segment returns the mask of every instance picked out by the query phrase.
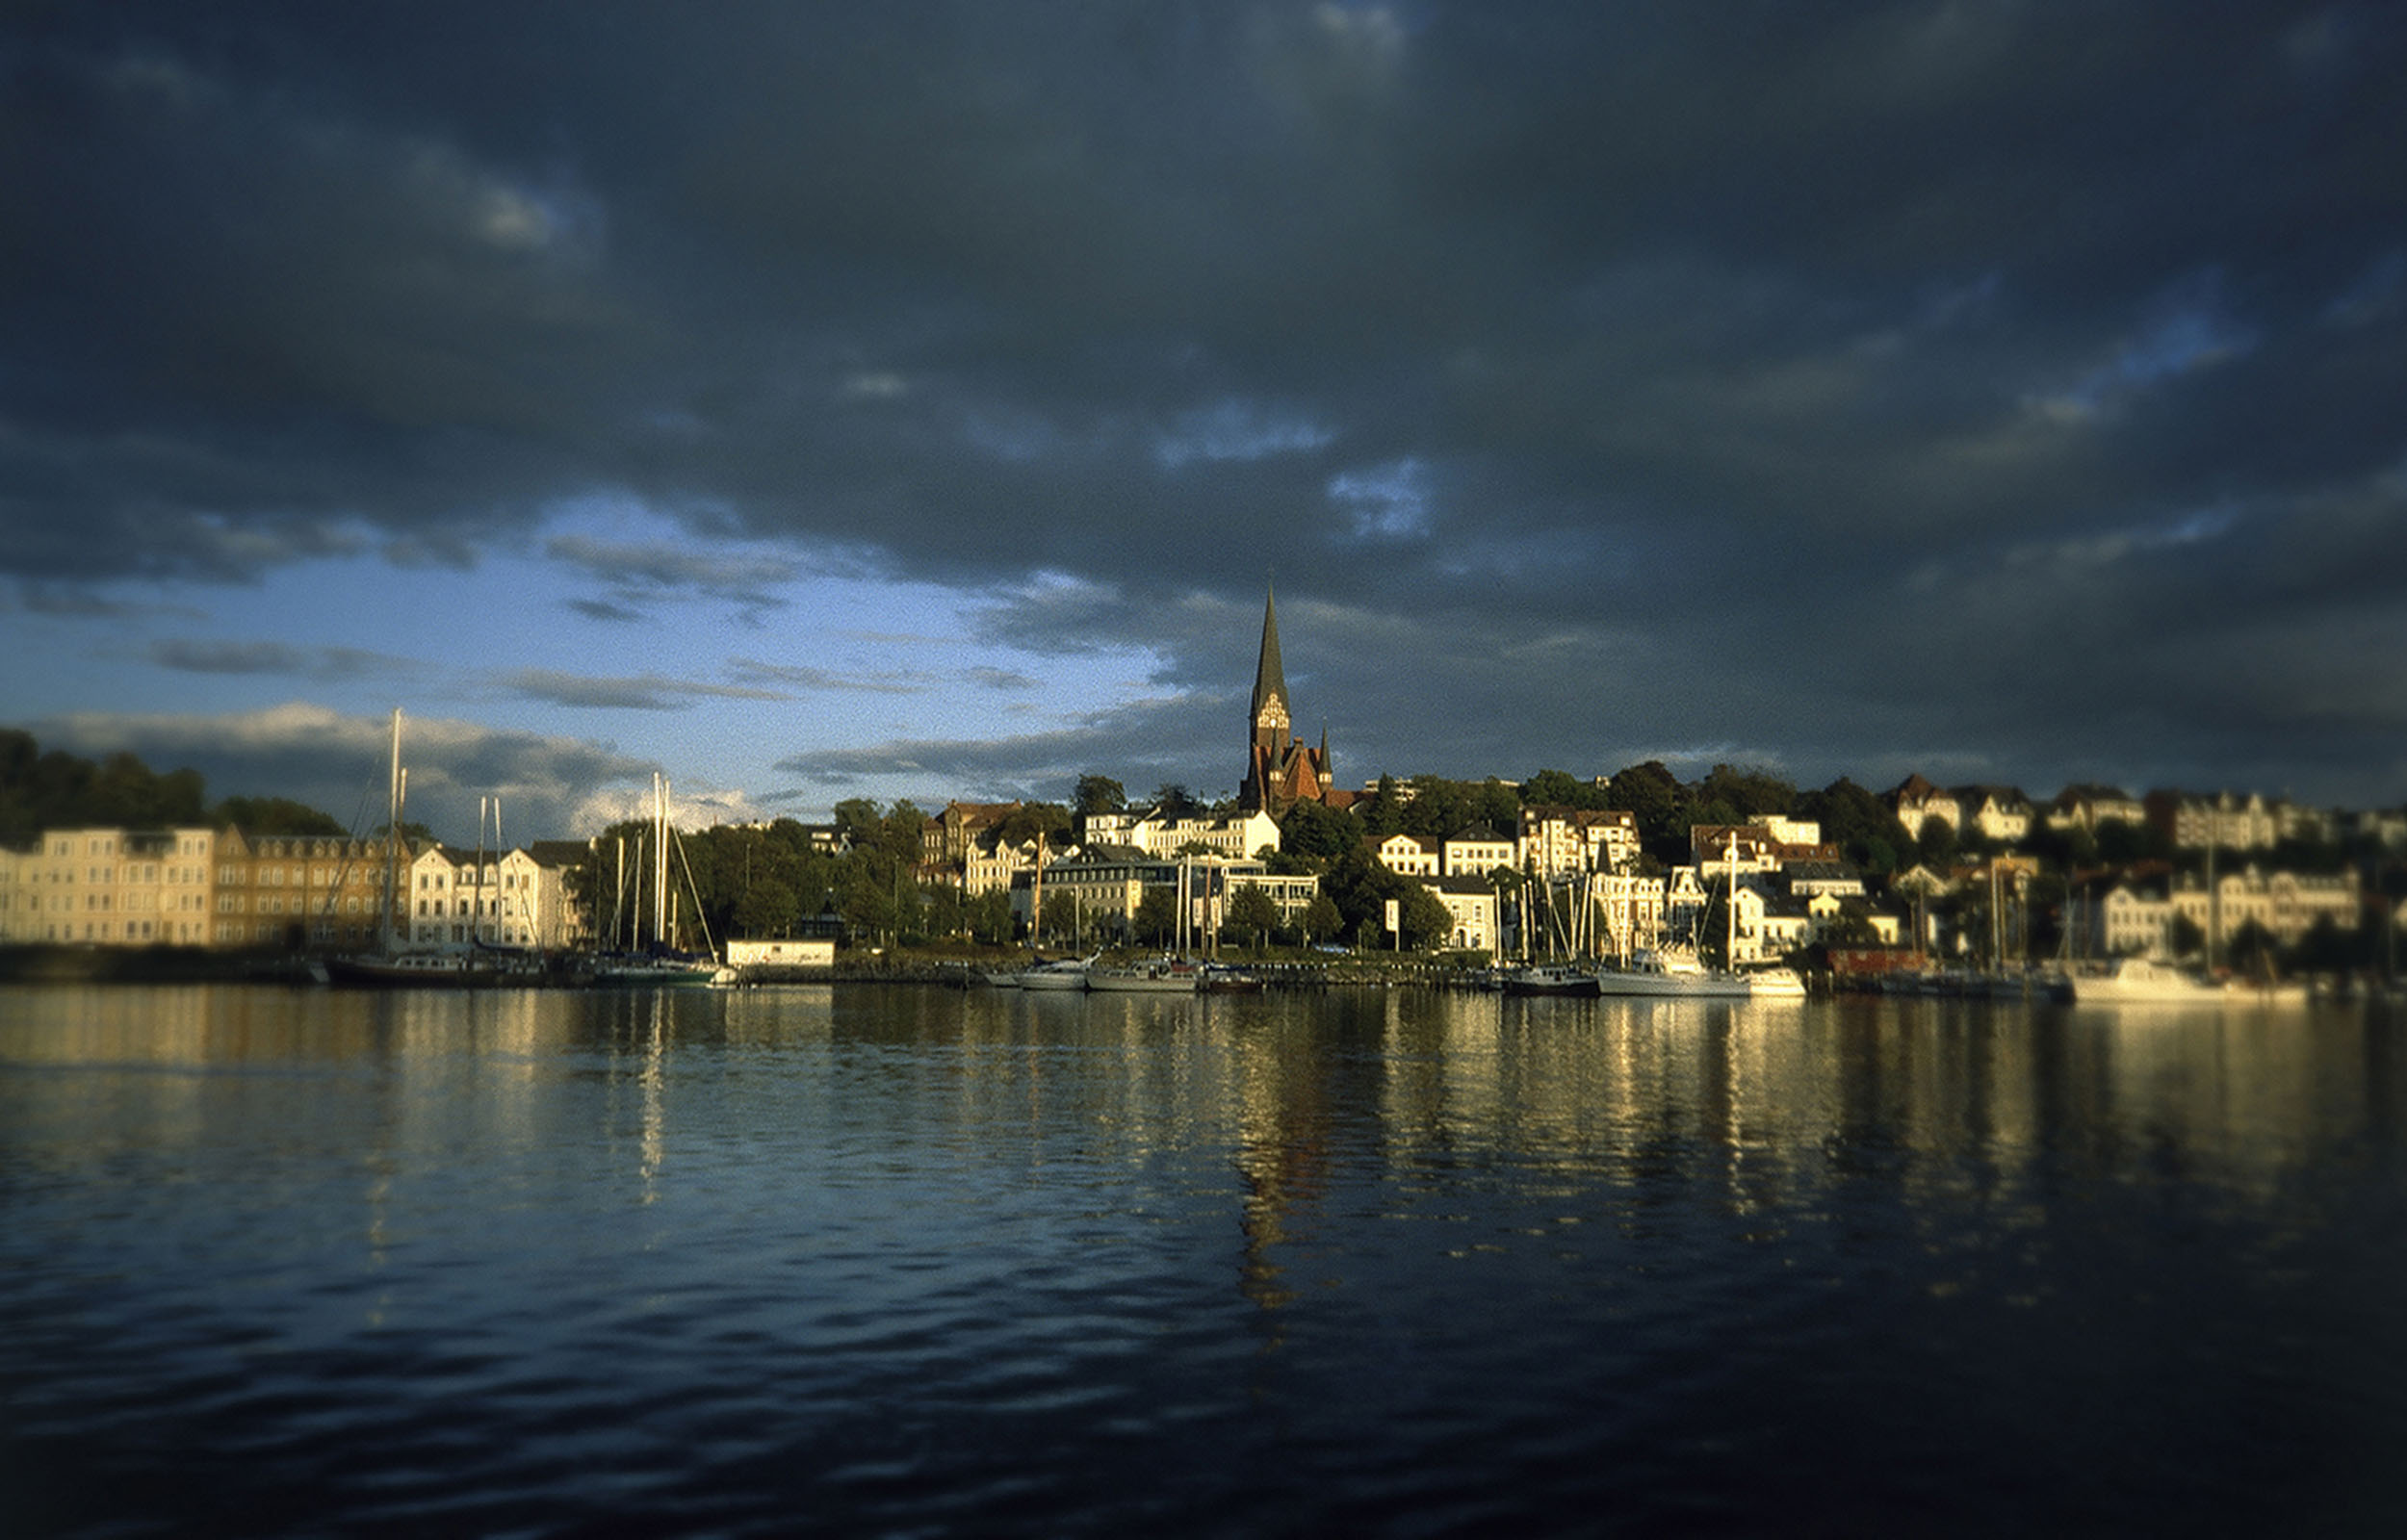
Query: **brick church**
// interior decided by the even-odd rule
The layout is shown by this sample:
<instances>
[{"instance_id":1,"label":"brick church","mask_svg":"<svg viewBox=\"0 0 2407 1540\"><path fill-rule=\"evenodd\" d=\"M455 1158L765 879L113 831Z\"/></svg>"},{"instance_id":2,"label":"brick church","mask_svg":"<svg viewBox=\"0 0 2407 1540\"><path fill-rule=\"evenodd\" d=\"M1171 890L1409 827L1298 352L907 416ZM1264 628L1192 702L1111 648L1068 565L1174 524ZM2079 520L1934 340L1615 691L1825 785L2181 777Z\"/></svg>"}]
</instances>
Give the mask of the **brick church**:
<instances>
[{"instance_id":1,"label":"brick church","mask_svg":"<svg viewBox=\"0 0 2407 1540\"><path fill-rule=\"evenodd\" d=\"M1299 801L1328 801L1331 789L1331 760L1325 727L1318 748L1297 741L1293 735L1291 703L1283 674L1273 594L1266 601L1260 650L1249 718L1249 766L1240 792L1240 806L1247 810L1263 810L1278 818Z\"/></svg>"}]
</instances>

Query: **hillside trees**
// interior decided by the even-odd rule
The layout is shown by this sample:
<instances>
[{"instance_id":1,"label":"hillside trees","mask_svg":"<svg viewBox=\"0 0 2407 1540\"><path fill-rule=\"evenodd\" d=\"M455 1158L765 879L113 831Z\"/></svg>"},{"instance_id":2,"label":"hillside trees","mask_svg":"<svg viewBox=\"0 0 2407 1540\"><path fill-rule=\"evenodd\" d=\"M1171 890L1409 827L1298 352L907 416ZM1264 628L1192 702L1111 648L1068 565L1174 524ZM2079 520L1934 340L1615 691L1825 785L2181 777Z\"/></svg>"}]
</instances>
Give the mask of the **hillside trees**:
<instances>
[{"instance_id":1,"label":"hillside trees","mask_svg":"<svg viewBox=\"0 0 2407 1540\"><path fill-rule=\"evenodd\" d=\"M1794 816L1819 822L1824 841L1840 847L1843 858L1870 876L1884 877L1899 869L1905 856L1915 847L1892 810L1878 796L1844 777L1818 791L1805 792L1796 798Z\"/></svg>"}]
</instances>

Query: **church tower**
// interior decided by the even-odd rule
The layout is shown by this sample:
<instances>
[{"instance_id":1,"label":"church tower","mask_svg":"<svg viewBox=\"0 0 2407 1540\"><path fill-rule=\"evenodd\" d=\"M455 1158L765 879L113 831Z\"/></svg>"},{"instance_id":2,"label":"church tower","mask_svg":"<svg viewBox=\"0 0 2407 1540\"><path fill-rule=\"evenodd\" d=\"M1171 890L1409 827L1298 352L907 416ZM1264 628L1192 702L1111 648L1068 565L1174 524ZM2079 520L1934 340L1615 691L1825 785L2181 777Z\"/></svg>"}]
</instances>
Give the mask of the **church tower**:
<instances>
[{"instance_id":1,"label":"church tower","mask_svg":"<svg viewBox=\"0 0 2407 1540\"><path fill-rule=\"evenodd\" d=\"M1328 752L1325 733L1319 750L1294 741L1292 712L1280 647L1274 594L1267 595L1255 680L1249 709L1248 771L1239 797L1247 810L1263 809L1278 817L1298 800L1321 800L1327 788Z\"/></svg>"}]
</instances>

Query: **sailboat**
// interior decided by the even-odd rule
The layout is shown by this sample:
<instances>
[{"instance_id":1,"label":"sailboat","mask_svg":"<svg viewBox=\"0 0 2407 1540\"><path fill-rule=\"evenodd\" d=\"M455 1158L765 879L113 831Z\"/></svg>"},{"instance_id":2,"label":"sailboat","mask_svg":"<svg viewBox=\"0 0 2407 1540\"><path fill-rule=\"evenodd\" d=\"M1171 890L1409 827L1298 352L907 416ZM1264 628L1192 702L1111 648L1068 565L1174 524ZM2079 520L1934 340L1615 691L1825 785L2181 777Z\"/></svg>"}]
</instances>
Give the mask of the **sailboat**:
<instances>
[{"instance_id":1,"label":"sailboat","mask_svg":"<svg viewBox=\"0 0 2407 1540\"><path fill-rule=\"evenodd\" d=\"M1628 967L1597 969L1597 989L1605 995L1655 998L1751 998L1757 991L1747 976L1728 969L1706 968L1693 944L1676 948L1661 947L1633 950ZM1735 921L1736 856L1734 835L1727 850L1730 896L1724 901L1728 930L1724 954L1725 960L1735 953Z\"/></svg>"},{"instance_id":2,"label":"sailboat","mask_svg":"<svg viewBox=\"0 0 2407 1540\"><path fill-rule=\"evenodd\" d=\"M670 870L673 835L668 817L668 781L654 773L654 827L652 833L652 938L644 951L606 954L591 960L588 982L602 987L662 987L708 986L722 971L715 956L708 950L698 956L678 951L672 945Z\"/></svg>"},{"instance_id":3,"label":"sailboat","mask_svg":"<svg viewBox=\"0 0 2407 1540\"><path fill-rule=\"evenodd\" d=\"M378 945L373 953L326 958L322 964L325 983L386 988L483 988L501 982L501 968L468 952L402 948L394 916L402 904L401 882L401 825L407 774L401 761L402 713L397 706L392 719L389 815L386 833L386 865Z\"/></svg>"},{"instance_id":4,"label":"sailboat","mask_svg":"<svg viewBox=\"0 0 2407 1540\"><path fill-rule=\"evenodd\" d=\"M1594 997L1599 991L1592 971L1559 955L1545 960L1531 957L1518 965L1503 970L1498 979L1503 992L1514 996ZM1559 923L1554 908L1551 882L1542 882L1534 865L1525 880L1525 889L1536 887L1542 910L1541 925L1549 950L1555 952ZM1565 937L1560 951L1569 950L1569 937Z\"/></svg>"}]
</instances>

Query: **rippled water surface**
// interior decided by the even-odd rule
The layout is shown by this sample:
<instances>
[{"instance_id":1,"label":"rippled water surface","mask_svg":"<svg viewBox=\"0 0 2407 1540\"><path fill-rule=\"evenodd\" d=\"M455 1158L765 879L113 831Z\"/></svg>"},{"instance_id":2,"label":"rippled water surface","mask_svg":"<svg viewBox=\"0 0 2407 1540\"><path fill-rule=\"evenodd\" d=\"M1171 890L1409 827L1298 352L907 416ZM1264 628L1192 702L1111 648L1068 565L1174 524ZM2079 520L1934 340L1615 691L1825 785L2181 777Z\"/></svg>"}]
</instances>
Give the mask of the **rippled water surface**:
<instances>
[{"instance_id":1,"label":"rippled water surface","mask_svg":"<svg viewBox=\"0 0 2407 1540\"><path fill-rule=\"evenodd\" d=\"M0 1534L1688 1534L2407 1533L2407 1077L2398 1024L2358 1012L2114 1014L1941 1002L1685 1005L1362 992L1167 1000L848 987L661 994L378 994L216 987L0 989Z\"/></svg>"}]
</instances>

